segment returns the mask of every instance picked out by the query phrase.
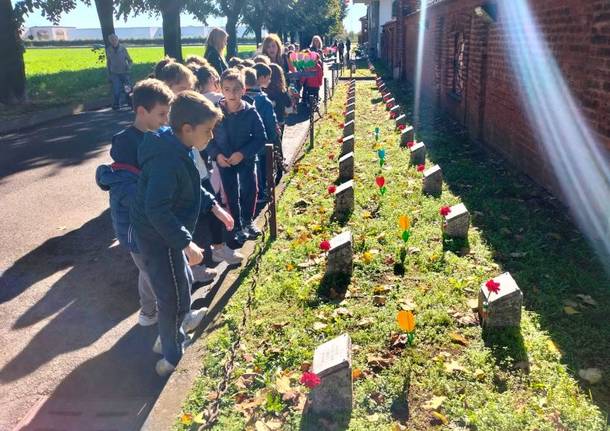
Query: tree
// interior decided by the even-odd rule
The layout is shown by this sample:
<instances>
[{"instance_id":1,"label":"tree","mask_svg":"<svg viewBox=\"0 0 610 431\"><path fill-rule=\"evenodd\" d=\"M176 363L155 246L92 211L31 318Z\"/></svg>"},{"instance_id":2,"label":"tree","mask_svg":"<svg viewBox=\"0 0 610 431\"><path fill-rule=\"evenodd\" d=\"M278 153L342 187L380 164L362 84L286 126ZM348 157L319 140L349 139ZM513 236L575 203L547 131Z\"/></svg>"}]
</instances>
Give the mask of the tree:
<instances>
[{"instance_id":1,"label":"tree","mask_svg":"<svg viewBox=\"0 0 610 431\"><path fill-rule=\"evenodd\" d=\"M237 40L237 26L245 4L245 0L218 0L218 5L217 16L223 16L227 18L226 29L228 34L227 57L237 56L238 51Z\"/></svg>"},{"instance_id":2,"label":"tree","mask_svg":"<svg viewBox=\"0 0 610 431\"><path fill-rule=\"evenodd\" d=\"M11 1L12 0L0 0L0 103L7 104L15 104L25 101L26 96L25 87L26 89L25 69L23 57L23 48L19 36L19 27Z\"/></svg>"},{"instance_id":3,"label":"tree","mask_svg":"<svg viewBox=\"0 0 610 431\"><path fill-rule=\"evenodd\" d=\"M262 29L266 19L271 13L268 7L269 6L269 2L265 0L246 0L244 7L243 18L244 23L248 25L249 29L254 33L257 47L259 46L262 41Z\"/></svg>"},{"instance_id":4,"label":"tree","mask_svg":"<svg viewBox=\"0 0 610 431\"><path fill-rule=\"evenodd\" d=\"M106 45L108 45L108 35L115 33L114 24L114 9L113 0L94 0L102 33L103 40ZM86 5L91 5L90 0L85 0Z\"/></svg>"}]
</instances>

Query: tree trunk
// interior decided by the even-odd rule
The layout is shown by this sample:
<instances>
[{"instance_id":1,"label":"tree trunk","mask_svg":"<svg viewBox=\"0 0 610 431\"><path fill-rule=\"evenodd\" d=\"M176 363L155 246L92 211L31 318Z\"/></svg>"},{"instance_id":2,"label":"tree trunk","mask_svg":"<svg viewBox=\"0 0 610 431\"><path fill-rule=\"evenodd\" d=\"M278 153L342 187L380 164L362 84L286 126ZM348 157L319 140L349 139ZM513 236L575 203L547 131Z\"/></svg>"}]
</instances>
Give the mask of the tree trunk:
<instances>
[{"instance_id":1,"label":"tree trunk","mask_svg":"<svg viewBox=\"0 0 610 431\"><path fill-rule=\"evenodd\" d=\"M227 59L236 56L238 52L237 37L237 22L239 15L239 11L236 15L232 10L232 14L227 15L226 31L228 35L227 54L226 52Z\"/></svg>"},{"instance_id":2,"label":"tree trunk","mask_svg":"<svg viewBox=\"0 0 610 431\"><path fill-rule=\"evenodd\" d=\"M0 0L0 103L7 104L14 104L24 102L26 98L25 86L26 82L25 75L25 67L23 57L23 47L15 19L11 0Z\"/></svg>"},{"instance_id":3,"label":"tree trunk","mask_svg":"<svg viewBox=\"0 0 610 431\"><path fill-rule=\"evenodd\" d=\"M114 11L113 6L113 0L95 0L95 4L105 45L108 46L108 36L116 31L114 29L113 15Z\"/></svg>"},{"instance_id":4,"label":"tree trunk","mask_svg":"<svg viewBox=\"0 0 610 431\"><path fill-rule=\"evenodd\" d=\"M182 3L181 1L169 0L161 0L161 11L163 26L164 49L165 55L174 58L179 62L183 62L181 40L180 14Z\"/></svg>"},{"instance_id":5,"label":"tree trunk","mask_svg":"<svg viewBox=\"0 0 610 431\"><path fill-rule=\"evenodd\" d=\"M259 46L262 42L262 25L257 25L254 29L257 49Z\"/></svg>"}]
</instances>

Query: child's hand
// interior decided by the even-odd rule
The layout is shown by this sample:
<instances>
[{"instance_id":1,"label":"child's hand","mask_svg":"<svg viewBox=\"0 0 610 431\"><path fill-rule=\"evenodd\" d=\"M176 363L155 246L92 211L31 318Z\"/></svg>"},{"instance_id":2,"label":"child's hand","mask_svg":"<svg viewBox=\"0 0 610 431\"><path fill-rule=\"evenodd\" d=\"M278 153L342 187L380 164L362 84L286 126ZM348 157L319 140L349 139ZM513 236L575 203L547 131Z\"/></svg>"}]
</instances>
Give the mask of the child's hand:
<instances>
[{"instance_id":1,"label":"child's hand","mask_svg":"<svg viewBox=\"0 0 610 431\"><path fill-rule=\"evenodd\" d=\"M234 152L228 160L228 164L229 163L234 166L235 165L240 164L244 157L242 153L240 152Z\"/></svg>"},{"instance_id":2,"label":"child's hand","mask_svg":"<svg viewBox=\"0 0 610 431\"><path fill-rule=\"evenodd\" d=\"M234 220L230 214L219 205L215 204L212 208L212 211L216 218L222 222L226 228L227 231L231 232L234 228Z\"/></svg>"},{"instance_id":3,"label":"child's hand","mask_svg":"<svg viewBox=\"0 0 610 431\"><path fill-rule=\"evenodd\" d=\"M193 266L197 265L201 263L203 259L203 250L192 241L183 250L187 258L189 266Z\"/></svg>"},{"instance_id":4,"label":"child's hand","mask_svg":"<svg viewBox=\"0 0 610 431\"><path fill-rule=\"evenodd\" d=\"M230 159L227 159L223 154L219 154L216 159L216 161L220 167L227 168L231 166Z\"/></svg>"}]
</instances>

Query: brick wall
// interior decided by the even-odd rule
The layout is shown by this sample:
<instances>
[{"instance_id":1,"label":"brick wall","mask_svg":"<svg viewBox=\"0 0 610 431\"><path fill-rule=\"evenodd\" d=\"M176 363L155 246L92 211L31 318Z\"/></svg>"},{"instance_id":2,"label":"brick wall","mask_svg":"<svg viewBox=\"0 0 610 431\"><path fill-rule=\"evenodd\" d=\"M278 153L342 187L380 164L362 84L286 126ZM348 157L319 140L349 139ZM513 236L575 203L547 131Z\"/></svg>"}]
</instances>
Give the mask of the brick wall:
<instances>
[{"instance_id":1,"label":"brick wall","mask_svg":"<svg viewBox=\"0 0 610 431\"><path fill-rule=\"evenodd\" d=\"M495 149L539 182L552 189L556 189L550 169L539 152L535 137L527 118L509 61L508 42L504 37L503 26L509 25L499 12L498 21L490 25L474 14L474 9L482 4L482 0L446 0L428 8L426 27L422 92L467 128L470 138ZM532 10L568 84L592 130L603 145L610 151L610 0L528 0ZM400 45L394 36L386 40L386 60L392 64L401 64L401 76L410 82L414 81L419 21L419 12L414 12L401 19L404 51L400 52ZM456 60L460 66L458 76L454 73ZM396 34L397 23L391 25L392 35ZM407 4L412 0L402 0Z\"/></svg>"}]
</instances>

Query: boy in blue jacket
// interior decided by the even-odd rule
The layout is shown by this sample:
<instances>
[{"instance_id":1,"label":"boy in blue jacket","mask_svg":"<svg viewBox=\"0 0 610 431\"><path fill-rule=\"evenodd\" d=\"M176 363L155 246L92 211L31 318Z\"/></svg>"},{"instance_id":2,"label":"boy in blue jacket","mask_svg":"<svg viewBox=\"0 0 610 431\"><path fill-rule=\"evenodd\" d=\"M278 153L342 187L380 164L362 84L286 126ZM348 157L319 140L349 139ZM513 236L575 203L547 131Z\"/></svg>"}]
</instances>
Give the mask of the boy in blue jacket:
<instances>
[{"instance_id":1,"label":"boy in blue jacket","mask_svg":"<svg viewBox=\"0 0 610 431\"><path fill-rule=\"evenodd\" d=\"M213 136L212 131L223 114L203 96L193 91L185 91L177 94L171 104L169 120L171 127L155 133L148 133L138 151L138 161L142 169L135 200L132 204L130 214L138 247L144 259L144 267L157 298L159 331L163 359L157 361L156 370L162 377L173 372L182 355L186 338L181 322L190 308L192 276L190 266L198 265L203 259L202 250L191 239L200 212L204 206L216 205L213 199L205 199L206 194L202 192L200 176L193 159L193 148L201 152Z\"/></svg>"},{"instance_id":2,"label":"boy in blue jacket","mask_svg":"<svg viewBox=\"0 0 610 431\"><path fill-rule=\"evenodd\" d=\"M253 223L257 193L257 182L255 166L255 157L264 147L266 136L262 120L254 107L249 103L243 100L246 90L243 76L238 69L229 69L222 74L221 81L221 88L224 98L218 102L223 114L223 119L214 130L215 137L208 147L208 155L217 162L228 201L230 212L235 222L233 246L241 246L248 239L254 239L262 233Z\"/></svg>"},{"instance_id":3,"label":"boy in blue jacket","mask_svg":"<svg viewBox=\"0 0 610 431\"><path fill-rule=\"evenodd\" d=\"M143 270L143 260L136 246L129 217L129 210L131 203L135 198L137 183L141 170L137 158L137 152L146 132L157 130L168 122L169 105L173 97L171 90L162 82L155 79L147 79L137 83L133 91L133 106L135 113L135 119L132 125L113 136L110 154L114 162L110 165L102 165L97 168L96 175L97 184L102 190L109 191L111 215L114 230L120 244L129 251L134 262L139 270L138 287L141 308L137 322L142 326L149 326L157 323L157 309L156 298L146 274Z\"/></svg>"}]
</instances>

